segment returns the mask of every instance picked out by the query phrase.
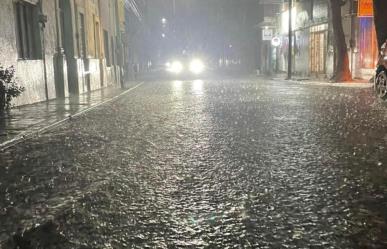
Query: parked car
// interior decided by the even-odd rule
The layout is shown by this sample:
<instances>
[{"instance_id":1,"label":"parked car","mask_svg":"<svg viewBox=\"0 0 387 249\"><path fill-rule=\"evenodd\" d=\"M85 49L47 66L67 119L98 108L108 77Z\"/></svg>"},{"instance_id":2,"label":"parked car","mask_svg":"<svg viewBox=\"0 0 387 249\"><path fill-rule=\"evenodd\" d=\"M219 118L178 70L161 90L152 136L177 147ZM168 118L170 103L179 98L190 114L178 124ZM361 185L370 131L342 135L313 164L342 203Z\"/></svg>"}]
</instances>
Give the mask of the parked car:
<instances>
[{"instance_id":1,"label":"parked car","mask_svg":"<svg viewBox=\"0 0 387 249\"><path fill-rule=\"evenodd\" d=\"M381 99L386 100L387 98L387 39L386 41L381 47L377 66L376 73L374 81L374 88L376 93Z\"/></svg>"}]
</instances>

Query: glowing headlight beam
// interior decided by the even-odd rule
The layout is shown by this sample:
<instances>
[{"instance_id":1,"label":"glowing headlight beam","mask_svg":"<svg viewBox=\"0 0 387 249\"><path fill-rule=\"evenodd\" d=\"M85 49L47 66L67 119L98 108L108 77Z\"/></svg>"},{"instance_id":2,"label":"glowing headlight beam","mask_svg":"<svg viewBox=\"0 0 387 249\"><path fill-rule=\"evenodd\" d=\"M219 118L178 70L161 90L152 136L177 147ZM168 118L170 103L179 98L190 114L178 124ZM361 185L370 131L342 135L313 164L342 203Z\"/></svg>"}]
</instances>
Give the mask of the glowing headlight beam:
<instances>
[{"instance_id":1,"label":"glowing headlight beam","mask_svg":"<svg viewBox=\"0 0 387 249\"><path fill-rule=\"evenodd\" d=\"M179 61L175 61L173 62L168 65L167 66L167 71L175 74L180 74L183 70L184 69L183 64Z\"/></svg>"},{"instance_id":2,"label":"glowing headlight beam","mask_svg":"<svg viewBox=\"0 0 387 249\"><path fill-rule=\"evenodd\" d=\"M203 62L199 59L195 59L190 62L189 69L192 73L197 74L201 74L205 70L205 66Z\"/></svg>"}]
</instances>

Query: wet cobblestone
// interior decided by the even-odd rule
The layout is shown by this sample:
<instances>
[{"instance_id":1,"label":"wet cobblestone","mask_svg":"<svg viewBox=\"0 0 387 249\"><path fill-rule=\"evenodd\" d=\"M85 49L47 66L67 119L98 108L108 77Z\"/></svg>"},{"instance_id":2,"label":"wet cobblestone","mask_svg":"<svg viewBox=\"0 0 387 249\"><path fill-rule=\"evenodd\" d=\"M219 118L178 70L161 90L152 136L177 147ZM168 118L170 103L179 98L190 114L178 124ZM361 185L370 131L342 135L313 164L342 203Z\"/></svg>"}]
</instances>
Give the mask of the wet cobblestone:
<instances>
[{"instance_id":1,"label":"wet cobblestone","mask_svg":"<svg viewBox=\"0 0 387 249\"><path fill-rule=\"evenodd\" d=\"M252 79L228 80L149 82L123 98L96 109L47 134L32 139L16 147L0 153L0 248L143 248L387 248L387 242L387 106L373 97L370 89L353 89L293 84Z\"/></svg>"}]
</instances>

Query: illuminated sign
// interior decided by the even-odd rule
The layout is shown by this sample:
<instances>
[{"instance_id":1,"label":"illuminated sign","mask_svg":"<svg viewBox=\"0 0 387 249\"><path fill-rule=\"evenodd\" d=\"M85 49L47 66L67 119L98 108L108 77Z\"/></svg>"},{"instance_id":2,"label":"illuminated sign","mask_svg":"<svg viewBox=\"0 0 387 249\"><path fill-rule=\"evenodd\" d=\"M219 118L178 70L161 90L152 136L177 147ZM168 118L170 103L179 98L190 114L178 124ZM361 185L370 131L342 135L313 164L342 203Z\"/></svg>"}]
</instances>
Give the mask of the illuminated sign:
<instances>
[{"instance_id":1,"label":"illuminated sign","mask_svg":"<svg viewBox=\"0 0 387 249\"><path fill-rule=\"evenodd\" d=\"M264 28L262 31L262 40L265 41L271 41L273 37L273 31L272 29Z\"/></svg>"},{"instance_id":2,"label":"illuminated sign","mask_svg":"<svg viewBox=\"0 0 387 249\"><path fill-rule=\"evenodd\" d=\"M271 42L272 46L277 47L279 47L281 45L281 41L279 37L274 37Z\"/></svg>"},{"instance_id":3,"label":"illuminated sign","mask_svg":"<svg viewBox=\"0 0 387 249\"><path fill-rule=\"evenodd\" d=\"M372 17L374 16L373 7L373 0L359 0L358 5L358 16L361 17Z\"/></svg>"}]
</instances>

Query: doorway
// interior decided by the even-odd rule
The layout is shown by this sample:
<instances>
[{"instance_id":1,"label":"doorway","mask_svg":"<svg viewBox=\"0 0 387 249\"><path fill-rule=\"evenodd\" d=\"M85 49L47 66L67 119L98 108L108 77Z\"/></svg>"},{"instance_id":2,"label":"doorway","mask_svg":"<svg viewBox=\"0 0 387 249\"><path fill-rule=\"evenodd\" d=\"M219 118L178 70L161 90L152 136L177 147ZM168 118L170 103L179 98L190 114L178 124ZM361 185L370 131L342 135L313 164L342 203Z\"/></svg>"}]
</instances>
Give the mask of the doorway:
<instances>
[{"instance_id":1,"label":"doorway","mask_svg":"<svg viewBox=\"0 0 387 249\"><path fill-rule=\"evenodd\" d=\"M327 29L326 25L319 25L311 28L310 33L310 71L311 73L317 75L315 76L326 74L326 70L327 48Z\"/></svg>"},{"instance_id":2,"label":"doorway","mask_svg":"<svg viewBox=\"0 0 387 249\"><path fill-rule=\"evenodd\" d=\"M90 91L90 81L89 62L87 56L86 35L85 22L85 18L83 13L79 13L79 33L81 41L80 42L80 53L81 57L84 67L84 75L83 80L84 78L85 83L83 87L83 91Z\"/></svg>"}]
</instances>

